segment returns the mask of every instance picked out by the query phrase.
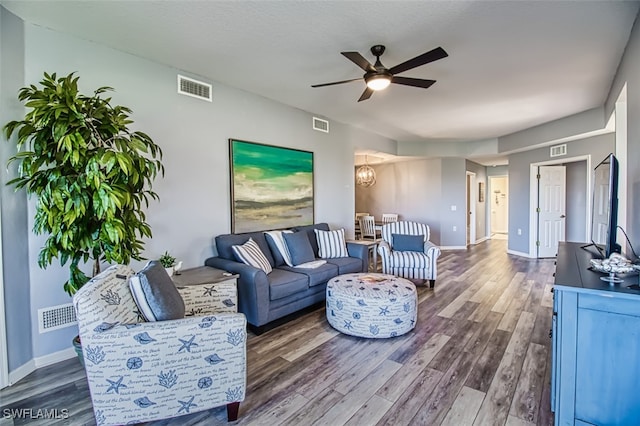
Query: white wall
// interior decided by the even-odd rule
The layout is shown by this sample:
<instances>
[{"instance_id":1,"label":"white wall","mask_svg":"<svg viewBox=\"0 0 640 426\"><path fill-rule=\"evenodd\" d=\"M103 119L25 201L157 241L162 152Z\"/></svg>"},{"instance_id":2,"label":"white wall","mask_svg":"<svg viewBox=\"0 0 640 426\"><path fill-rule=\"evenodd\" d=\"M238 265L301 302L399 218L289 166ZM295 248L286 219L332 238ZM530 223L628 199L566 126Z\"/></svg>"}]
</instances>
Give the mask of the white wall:
<instances>
[{"instance_id":1,"label":"white wall","mask_svg":"<svg viewBox=\"0 0 640 426\"><path fill-rule=\"evenodd\" d=\"M382 147L394 146L395 141L332 121L329 134L313 131L311 125L313 115L213 81L214 102L210 103L176 94L176 76L178 72L209 81L203 77L195 76L90 42L26 23L25 28L25 73L23 85L39 82L44 71L61 75L76 71L80 77L80 90L86 93L104 85L114 87L113 103L129 106L133 111L134 128L147 132L164 151L165 178L156 180L154 187L162 200L158 203L152 203L146 216L153 231L153 238L146 243L145 256L152 259L168 249L184 262L184 268L202 265L205 259L214 254L213 239L216 235L230 232L230 205L228 139L233 138L305 150L314 152L315 170L315 220L352 231L354 206L353 171L354 147L372 144ZM35 261L29 261L29 267L33 348L33 356L38 357L68 348L71 339L78 331L70 328L39 335L35 319L37 309L71 301L61 287L67 276L67 270L55 264L45 270L40 269ZM28 233L29 259L36 259L44 238ZM30 229L35 206L30 203L28 215ZM140 267L142 263L134 262L134 268Z\"/></svg>"}]
</instances>

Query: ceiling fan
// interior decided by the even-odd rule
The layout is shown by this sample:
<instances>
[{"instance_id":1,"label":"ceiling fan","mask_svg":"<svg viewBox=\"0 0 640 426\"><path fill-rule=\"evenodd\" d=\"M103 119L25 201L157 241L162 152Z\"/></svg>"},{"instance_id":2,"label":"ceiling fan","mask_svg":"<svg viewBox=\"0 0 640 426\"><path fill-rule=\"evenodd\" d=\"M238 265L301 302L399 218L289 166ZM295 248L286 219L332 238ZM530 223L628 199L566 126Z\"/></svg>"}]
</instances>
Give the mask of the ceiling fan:
<instances>
[{"instance_id":1,"label":"ceiling fan","mask_svg":"<svg viewBox=\"0 0 640 426\"><path fill-rule=\"evenodd\" d=\"M391 83L423 88L429 88L436 80L417 79L413 78L396 76L395 75L440 59L447 57L448 55L444 49L439 47L388 69L381 64L380 57L385 52L385 46L381 45L375 45L370 49L372 53L376 58L374 66L369 62L358 52L342 52L340 53L365 71L363 78L367 86L358 101L359 102L369 99L374 92L385 88ZM322 84L312 85L313 88L341 84L360 80L361 78L353 79Z\"/></svg>"}]
</instances>

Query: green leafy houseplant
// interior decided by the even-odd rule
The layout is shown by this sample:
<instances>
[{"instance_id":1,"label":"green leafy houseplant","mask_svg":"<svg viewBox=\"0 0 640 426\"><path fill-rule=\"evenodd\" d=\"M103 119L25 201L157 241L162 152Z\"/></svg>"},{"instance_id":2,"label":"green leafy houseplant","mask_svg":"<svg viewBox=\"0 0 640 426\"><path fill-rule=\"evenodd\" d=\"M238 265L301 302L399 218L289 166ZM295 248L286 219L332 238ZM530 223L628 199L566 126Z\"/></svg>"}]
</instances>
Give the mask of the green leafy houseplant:
<instances>
[{"instance_id":1,"label":"green leafy houseplant","mask_svg":"<svg viewBox=\"0 0 640 426\"><path fill-rule=\"evenodd\" d=\"M173 267L176 263L176 257L173 256L167 251L166 250L164 254L160 256L159 261L164 268L169 268Z\"/></svg>"},{"instance_id":2,"label":"green leafy houseplant","mask_svg":"<svg viewBox=\"0 0 640 426\"><path fill-rule=\"evenodd\" d=\"M161 149L143 132L129 130L131 109L123 106L111 106L111 98L102 96L113 88L100 86L90 97L79 93L77 85L78 79L73 73L61 78L45 73L39 88L34 85L20 89L18 98L29 109L23 120L9 122L3 127L8 141L16 131L18 153L9 159L9 163L18 162L17 177L8 183L18 189L24 188L29 196L37 196L33 232L37 234L49 234L39 254L38 263L41 268L45 268L58 258L62 266L69 263L70 276L63 289L72 295L89 279L80 269L78 263L93 260L93 275L100 273L100 261L127 264L131 259L142 260L143 239L152 235L143 207L148 207L150 199L158 200L157 194L151 190L152 182L158 174L164 174Z\"/></svg>"}]
</instances>

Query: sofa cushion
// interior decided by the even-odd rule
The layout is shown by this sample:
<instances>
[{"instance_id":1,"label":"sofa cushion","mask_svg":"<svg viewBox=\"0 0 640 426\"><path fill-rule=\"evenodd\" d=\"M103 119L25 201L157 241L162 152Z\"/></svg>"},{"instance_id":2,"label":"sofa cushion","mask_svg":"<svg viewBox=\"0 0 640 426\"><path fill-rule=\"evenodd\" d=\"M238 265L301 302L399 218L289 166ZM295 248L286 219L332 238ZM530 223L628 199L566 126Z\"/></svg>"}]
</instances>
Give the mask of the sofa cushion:
<instances>
[{"instance_id":1,"label":"sofa cushion","mask_svg":"<svg viewBox=\"0 0 640 426\"><path fill-rule=\"evenodd\" d=\"M318 245L318 254L320 258L328 259L333 258L348 257L344 233L344 229L342 229L331 231L326 231L315 229L314 232L315 233Z\"/></svg>"},{"instance_id":2,"label":"sofa cushion","mask_svg":"<svg viewBox=\"0 0 640 426\"><path fill-rule=\"evenodd\" d=\"M425 235L419 235L396 234L392 234L393 244L393 249L397 251L405 251L424 252L424 247Z\"/></svg>"},{"instance_id":3,"label":"sofa cushion","mask_svg":"<svg viewBox=\"0 0 640 426\"><path fill-rule=\"evenodd\" d=\"M285 242L283 237L283 233L291 233L294 231L287 230L282 231L269 231L264 233L265 237L270 249L274 259L274 266L278 267L285 264L292 266L291 257L289 253Z\"/></svg>"},{"instance_id":4,"label":"sofa cushion","mask_svg":"<svg viewBox=\"0 0 640 426\"><path fill-rule=\"evenodd\" d=\"M135 300L137 306L140 312L147 321L163 321L184 318L185 314L185 306L183 300L170 276L158 261L150 261L142 270L130 277L129 282L130 290Z\"/></svg>"},{"instance_id":5,"label":"sofa cushion","mask_svg":"<svg viewBox=\"0 0 640 426\"><path fill-rule=\"evenodd\" d=\"M309 279L306 275L297 273L279 268L275 268L268 277L269 281L270 300L277 300L300 292L304 292L309 286Z\"/></svg>"},{"instance_id":6,"label":"sofa cushion","mask_svg":"<svg viewBox=\"0 0 640 426\"><path fill-rule=\"evenodd\" d=\"M429 270L430 266L430 259L425 253L412 251L398 251L394 250L390 256L390 260L391 264L395 267L403 268L420 269L424 269Z\"/></svg>"},{"instance_id":7,"label":"sofa cushion","mask_svg":"<svg viewBox=\"0 0 640 426\"><path fill-rule=\"evenodd\" d=\"M354 273L362 272L363 268L363 263L360 258L350 257L344 257L340 258L327 259L328 263L338 266L338 274L341 275L341 274Z\"/></svg>"},{"instance_id":8,"label":"sofa cushion","mask_svg":"<svg viewBox=\"0 0 640 426\"><path fill-rule=\"evenodd\" d=\"M310 287L325 283L331 278L335 277L339 272L338 267L334 264L328 262L316 268L298 268L294 267L282 266L281 268L288 271L294 272L308 276L309 280L309 285Z\"/></svg>"},{"instance_id":9,"label":"sofa cushion","mask_svg":"<svg viewBox=\"0 0 640 426\"><path fill-rule=\"evenodd\" d=\"M296 232L294 233L284 233L283 236L286 243L287 249L291 257L291 266L295 266L315 260L315 256L309 240L307 232Z\"/></svg>"},{"instance_id":10,"label":"sofa cushion","mask_svg":"<svg viewBox=\"0 0 640 426\"><path fill-rule=\"evenodd\" d=\"M255 241L271 265L274 266L274 260L263 232L252 232L254 233L230 234L226 234L220 235L215 238L218 256L225 259L236 261L237 259L231 246L244 244L246 242L251 238Z\"/></svg>"},{"instance_id":11,"label":"sofa cushion","mask_svg":"<svg viewBox=\"0 0 640 426\"><path fill-rule=\"evenodd\" d=\"M317 240L315 234L314 230L317 229L326 231L330 231L329 226L326 222L317 224L302 226L293 228L294 231L298 232L302 231L307 232L309 239L311 245L314 253L314 257L318 258L319 256Z\"/></svg>"},{"instance_id":12,"label":"sofa cushion","mask_svg":"<svg viewBox=\"0 0 640 426\"><path fill-rule=\"evenodd\" d=\"M272 271L271 265L258 245L251 237L248 241L241 245L235 245L231 247L238 261L257 268L261 269L268 274Z\"/></svg>"}]
</instances>

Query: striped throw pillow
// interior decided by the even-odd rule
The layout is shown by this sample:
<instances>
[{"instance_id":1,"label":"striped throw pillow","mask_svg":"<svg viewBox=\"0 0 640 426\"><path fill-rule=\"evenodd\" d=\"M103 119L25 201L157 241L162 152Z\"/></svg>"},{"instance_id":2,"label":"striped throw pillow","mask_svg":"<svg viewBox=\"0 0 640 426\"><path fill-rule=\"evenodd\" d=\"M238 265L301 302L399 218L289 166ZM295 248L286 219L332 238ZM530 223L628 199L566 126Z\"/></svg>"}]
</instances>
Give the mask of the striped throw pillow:
<instances>
[{"instance_id":1,"label":"striped throw pillow","mask_svg":"<svg viewBox=\"0 0 640 426\"><path fill-rule=\"evenodd\" d=\"M247 242L241 245L233 245L232 249L238 261L263 270L267 274L271 272L272 268L268 260L255 241L251 237Z\"/></svg>"},{"instance_id":2,"label":"striped throw pillow","mask_svg":"<svg viewBox=\"0 0 640 426\"><path fill-rule=\"evenodd\" d=\"M347 257L349 256L347 251L344 233L344 229L342 229L331 231L326 231L314 229L315 232L319 250L318 256L323 259Z\"/></svg>"}]
</instances>

